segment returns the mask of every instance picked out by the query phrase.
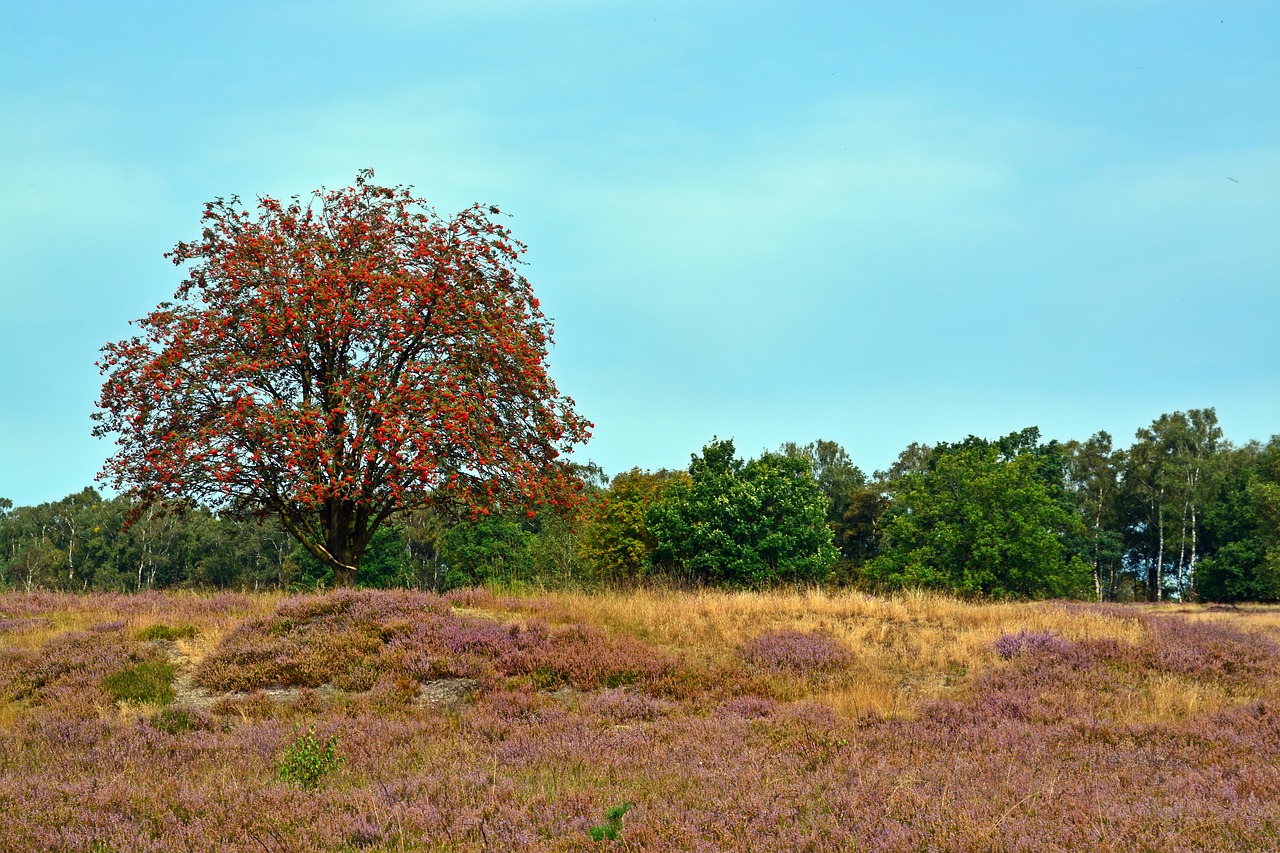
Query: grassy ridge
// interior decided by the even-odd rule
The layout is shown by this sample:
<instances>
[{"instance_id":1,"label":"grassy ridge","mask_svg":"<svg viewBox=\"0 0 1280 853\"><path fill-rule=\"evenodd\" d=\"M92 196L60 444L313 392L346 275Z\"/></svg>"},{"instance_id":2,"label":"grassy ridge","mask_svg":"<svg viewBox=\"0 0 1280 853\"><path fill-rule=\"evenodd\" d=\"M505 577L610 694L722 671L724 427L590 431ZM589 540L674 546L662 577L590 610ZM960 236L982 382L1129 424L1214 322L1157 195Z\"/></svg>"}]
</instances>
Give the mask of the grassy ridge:
<instances>
[{"instance_id":1,"label":"grassy ridge","mask_svg":"<svg viewBox=\"0 0 1280 853\"><path fill-rule=\"evenodd\" d=\"M1280 836L1280 609L1148 608L1045 603L970 603L922 593L886 598L827 592L562 594L507 596L474 589L443 597L411 592L340 592L320 597L12 594L0 597L0 805L0 850L253 850L908 849L1263 850ZM285 784L277 771L304 731L342 758L313 787ZM147 690L121 690L147 674Z\"/></svg>"}]
</instances>

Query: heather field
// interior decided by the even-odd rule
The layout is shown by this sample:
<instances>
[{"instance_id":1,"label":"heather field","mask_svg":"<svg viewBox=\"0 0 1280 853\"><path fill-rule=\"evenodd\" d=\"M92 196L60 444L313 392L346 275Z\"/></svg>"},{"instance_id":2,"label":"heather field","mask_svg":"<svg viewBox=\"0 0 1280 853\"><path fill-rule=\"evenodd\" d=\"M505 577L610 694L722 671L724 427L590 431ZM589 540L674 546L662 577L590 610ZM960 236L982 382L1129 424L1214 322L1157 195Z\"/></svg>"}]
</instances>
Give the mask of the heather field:
<instances>
[{"instance_id":1,"label":"heather field","mask_svg":"<svg viewBox=\"0 0 1280 853\"><path fill-rule=\"evenodd\" d=\"M339 592L319 596L6 594L0 604L0 851L607 850L1260 850L1280 848L1280 609L965 602L925 594L878 598L855 593L629 593L510 595L472 590L441 596L412 592Z\"/></svg>"}]
</instances>

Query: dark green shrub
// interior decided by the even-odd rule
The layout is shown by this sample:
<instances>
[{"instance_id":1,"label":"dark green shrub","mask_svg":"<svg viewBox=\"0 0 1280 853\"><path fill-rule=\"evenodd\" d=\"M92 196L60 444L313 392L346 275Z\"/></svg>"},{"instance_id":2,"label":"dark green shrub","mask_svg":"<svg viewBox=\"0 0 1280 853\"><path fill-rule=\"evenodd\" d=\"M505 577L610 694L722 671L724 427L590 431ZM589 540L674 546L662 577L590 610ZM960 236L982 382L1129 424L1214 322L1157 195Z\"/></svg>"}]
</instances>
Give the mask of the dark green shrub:
<instances>
[{"instance_id":1,"label":"dark green shrub","mask_svg":"<svg viewBox=\"0 0 1280 853\"><path fill-rule=\"evenodd\" d=\"M134 665L104 679L102 683L103 688L117 701L144 703L167 704L175 698L172 684L175 674L174 668L169 663L149 661Z\"/></svg>"},{"instance_id":2,"label":"dark green shrub","mask_svg":"<svg viewBox=\"0 0 1280 853\"><path fill-rule=\"evenodd\" d=\"M166 708L151 717L150 722L153 727L170 734L177 734L182 732L191 731L194 727L190 716L185 709L175 708Z\"/></svg>"}]
</instances>

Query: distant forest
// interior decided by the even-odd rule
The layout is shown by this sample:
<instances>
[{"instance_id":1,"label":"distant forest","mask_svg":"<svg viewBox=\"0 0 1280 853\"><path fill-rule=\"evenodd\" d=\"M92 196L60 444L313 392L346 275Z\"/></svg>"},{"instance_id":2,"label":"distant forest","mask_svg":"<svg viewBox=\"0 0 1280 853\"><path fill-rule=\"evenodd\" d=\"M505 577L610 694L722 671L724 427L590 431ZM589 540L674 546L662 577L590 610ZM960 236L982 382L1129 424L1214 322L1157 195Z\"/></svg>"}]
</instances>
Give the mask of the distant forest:
<instances>
[{"instance_id":1,"label":"distant forest","mask_svg":"<svg viewBox=\"0 0 1280 853\"><path fill-rule=\"evenodd\" d=\"M729 440L712 439L683 471L630 471L608 478L595 466L579 466L585 501L571 511L549 506L456 519L420 511L380 530L358 569L358 585L442 590L480 584L582 588L642 585L761 587L787 583L852 586L872 591L922 587L968 596L1131 600L1280 601L1280 435L1238 446L1225 441L1212 408L1161 415L1122 449L1103 431L1083 441L1043 441L1035 426L1000 438L908 446L889 469L868 475L833 441L791 444L744 461ZM90 487L55 502L20 507L0 498L0 588L21 590L270 589L311 590L332 585L332 576L271 519L239 518L193 506L180 513L140 512L129 494L108 499Z\"/></svg>"}]
</instances>

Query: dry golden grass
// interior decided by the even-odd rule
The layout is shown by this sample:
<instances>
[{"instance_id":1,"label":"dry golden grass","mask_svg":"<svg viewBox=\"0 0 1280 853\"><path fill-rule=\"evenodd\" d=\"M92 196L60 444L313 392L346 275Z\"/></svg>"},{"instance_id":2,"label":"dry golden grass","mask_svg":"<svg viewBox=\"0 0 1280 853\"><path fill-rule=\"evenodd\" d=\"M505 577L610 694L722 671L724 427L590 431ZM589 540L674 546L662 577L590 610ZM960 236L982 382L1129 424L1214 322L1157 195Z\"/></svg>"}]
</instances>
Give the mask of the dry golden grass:
<instances>
[{"instance_id":1,"label":"dry golden grass","mask_svg":"<svg viewBox=\"0 0 1280 853\"><path fill-rule=\"evenodd\" d=\"M1196 714L1220 710L1238 703L1242 697L1231 695L1218 685L1165 673L1157 673L1143 680L1142 689L1131 695L1132 703L1119 718L1124 722L1135 723L1153 723L1185 718Z\"/></svg>"},{"instance_id":2,"label":"dry golden grass","mask_svg":"<svg viewBox=\"0 0 1280 853\"><path fill-rule=\"evenodd\" d=\"M31 626L4 632L0 636L0 646L11 649L20 650L38 649L50 639L66 632L87 630L93 626L112 618L97 610L75 611L61 611L43 616Z\"/></svg>"},{"instance_id":3,"label":"dry golden grass","mask_svg":"<svg viewBox=\"0 0 1280 853\"><path fill-rule=\"evenodd\" d=\"M191 669L218 647L225 633L229 630L225 625L211 624L200 629L198 634L192 638L182 638L176 641L178 654L187 659L186 664Z\"/></svg>"},{"instance_id":4,"label":"dry golden grass","mask_svg":"<svg viewBox=\"0 0 1280 853\"><path fill-rule=\"evenodd\" d=\"M4 731L11 728L23 717L27 710L26 703L9 699L0 699L0 731Z\"/></svg>"},{"instance_id":5,"label":"dry golden grass","mask_svg":"<svg viewBox=\"0 0 1280 853\"><path fill-rule=\"evenodd\" d=\"M1228 623L1239 629L1259 633L1280 643L1280 608L1274 605L1254 604L1245 604L1234 606L1212 605L1179 605L1169 611L1190 619Z\"/></svg>"},{"instance_id":6,"label":"dry golden grass","mask_svg":"<svg viewBox=\"0 0 1280 853\"><path fill-rule=\"evenodd\" d=\"M999 635L1021 630L1050 631L1069 640L1106 639L1141 647L1147 634L1140 620L1067 608L1053 602L981 602L914 590L885 598L853 591L793 590L762 592L639 590L626 592L562 593L527 599L527 604L545 618L591 624L630 634L712 667L733 662L743 642L772 630L823 631L843 643L854 655L854 664L836 678L807 686L800 693L850 718L869 711L890 716L908 716L920 702L959 693L974 675L1000 663L992 647ZM1220 685L1155 673L1141 681L1119 710L1121 722L1147 722L1180 718L1265 697L1229 693ZM1280 635L1280 608L1256 607L1226 611L1201 606L1165 607L1157 612L1188 613L1197 618L1231 621L1238 628ZM519 609L522 600L506 600Z\"/></svg>"},{"instance_id":7,"label":"dry golden grass","mask_svg":"<svg viewBox=\"0 0 1280 853\"><path fill-rule=\"evenodd\" d=\"M772 630L823 631L851 649L855 661L839 678L816 686L809 697L849 717L870 711L888 715L906 715L919 701L944 696L995 660L991 643L1005 631L1049 629L1069 638L1110 637L1132 643L1142 632L1137 622L1067 613L1048 603L971 603L935 594L912 592L890 597L877 597L854 591L798 590L755 592L637 590L628 592L575 593L550 596L555 612L541 614L605 627L630 634L709 666L733 662L742 643Z\"/></svg>"},{"instance_id":8,"label":"dry golden grass","mask_svg":"<svg viewBox=\"0 0 1280 853\"><path fill-rule=\"evenodd\" d=\"M824 632L850 650L853 661L839 672L819 678L779 678L774 693L782 699L808 698L850 718L872 711L887 716L910 716L922 701L963 694L973 677L1001 663L992 646L1000 635L1021 630L1050 631L1069 640L1108 639L1138 647L1148 638L1142 620L1047 602L981 602L916 591L885 597L846 590L784 590L763 592L641 590L498 596L467 610L515 622L534 617L562 623L582 623L629 635L680 655L698 669L711 673L737 667L742 644L764 633L781 629ZM214 612L199 605L208 600L197 593L170 593L161 609L125 614L112 608L113 600L68 596L66 608L46 612L30 626L0 633L0 648L36 650L55 635L125 618L127 631L135 635L152 625L193 625L199 633L176 640L179 669L187 672L218 647L226 634L245 619L269 615L284 597L277 593L246 596L247 607L233 612ZM1122 723L1178 719L1258 699L1280 698L1280 686L1253 688L1247 695L1215 683L1162 673L1145 674L1114 712ZM1213 620L1280 640L1280 607L1250 606L1229 609L1196 605L1166 605L1154 611L1196 620ZM0 703L0 728L22 712L16 703Z\"/></svg>"},{"instance_id":9,"label":"dry golden grass","mask_svg":"<svg viewBox=\"0 0 1280 853\"><path fill-rule=\"evenodd\" d=\"M187 591L172 591L165 594L162 606L149 611L129 613L116 606L119 602L128 602L127 598L63 595L65 606L43 610L25 626L0 632L0 649L19 651L36 651L55 637L70 632L88 631L101 624L124 621L124 631L135 637L154 625L191 625L197 629L196 636L177 639L176 644L182 670L194 667L206 655L216 648L225 634L245 619L269 615L284 596L279 593L267 593L245 596L248 610L229 613L213 613L201 606L211 597L207 594ZM21 710L16 703L0 701L0 727L20 715Z\"/></svg>"}]
</instances>

